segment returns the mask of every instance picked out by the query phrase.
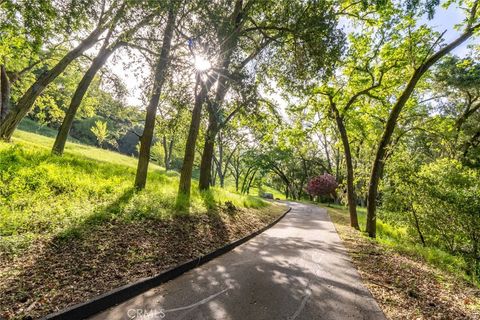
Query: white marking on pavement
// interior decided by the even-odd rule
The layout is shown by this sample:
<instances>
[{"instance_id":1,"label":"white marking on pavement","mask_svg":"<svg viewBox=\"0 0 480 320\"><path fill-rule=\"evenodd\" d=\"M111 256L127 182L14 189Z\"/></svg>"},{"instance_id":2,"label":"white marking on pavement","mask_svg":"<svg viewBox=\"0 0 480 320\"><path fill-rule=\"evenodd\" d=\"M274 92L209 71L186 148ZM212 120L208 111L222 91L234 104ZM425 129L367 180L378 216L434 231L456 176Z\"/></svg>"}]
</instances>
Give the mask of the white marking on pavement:
<instances>
[{"instance_id":1,"label":"white marking on pavement","mask_svg":"<svg viewBox=\"0 0 480 320\"><path fill-rule=\"evenodd\" d=\"M231 287L229 287L225 289L208 297L197 302L193 304L187 306L171 309L164 310L164 313L168 313L186 310L193 308L206 303L220 295L231 289Z\"/></svg>"},{"instance_id":2,"label":"white marking on pavement","mask_svg":"<svg viewBox=\"0 0 480 320\"><path fill-rule=\"evenodd\" d=\"M289 320L295 320L299 315L304 308L306 304L312 293L310 289L308 289L307 288L306 293L301 302L295 313L290 317L286 318Z\"/></svg>"}]
</instances>

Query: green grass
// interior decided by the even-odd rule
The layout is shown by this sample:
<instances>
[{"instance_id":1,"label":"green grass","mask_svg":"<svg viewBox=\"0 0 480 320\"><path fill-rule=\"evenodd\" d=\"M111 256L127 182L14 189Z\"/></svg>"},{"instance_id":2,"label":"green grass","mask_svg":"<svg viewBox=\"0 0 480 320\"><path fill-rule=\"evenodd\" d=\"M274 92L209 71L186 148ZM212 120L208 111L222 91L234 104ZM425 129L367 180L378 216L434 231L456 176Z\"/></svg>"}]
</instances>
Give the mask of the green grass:
<instances>
[{"instance_id":1,"label":"green grass","mask_svg":"<svg viewBox=\"0 0 480 320\"><path fill-rule=\"evenodd\" d=\"M65 152L67 155L71 155L86 159L95 160L99 162L106 162L110 164L124 165L130 167L136 167L137 159L134 157L123 155L112 151L101 149L86 145L69 142L65 148ZM50 152L53 144L54 139L49 137L19 130L16 130L13 140L15 144L23 147L27 150L34 150ZM160 167L152 163L150 167L160 169Z\"/></svg>"},{"instance_id":2,"label":"green grass","mask_svg":"<svg viewBox=\"0 0 480 320\"><path fill-rule=\"evenodd\" d=\"M169 219L180 214L201 214L209 212L228 201L241 208L260 208L270 205L258 197L237 194L218 188L213 188L208 192L199 192L194 180L190 205L186 210L181 212L176 209L176 199L178 187L178 173L166 171L157 165L150 164L146 190L137 193L132 188L135 175L137 159L117 153L88 146L68 142L64 156L53 156L50 151L53 142L52 138L17 130L11 143L0 142L0 182L2 186L0 190L0 246L11 250L27 246L34 238L46 236L74 236L99 223L116 220L128 221L142 219Z\"/></svg>"},{"instance_id":3,"label":"green grass","mask_svg":"<svg viewBox=\"0 0 480 320\"><path fill-rule=\"evenodd\" d=\"M432 247L424 247L408 233L406 227L394 226L377 218L377 234L376 241L380 244L387 248L422 260L435 267L461 277L474 284L478 285L474 279L466 274L467 266L465 261L462 257L453 255L438 248ZM347 226L350 225L348 210L343 206L330 204L331 205L321 205L329 210L329 214L334 222ZM366 208L357 207L357 211L361 230L365 230L366 220Z\"/></svg>"},{"instance_id":4,"label":"green grass","mask_svg":"<svg viewBox=\"0 0 480 320\"><path fill-rule=\"evenodd\" d=\"M42 125L28 118L24 118L20 123L18 127L18 129L24 131L32 133L35 133L43 136L55 138L57 134L58 131L45 125ZM71 137L68 137L68 141L71 142L76 142L78 143L79 141Z\"/></svg>"}]
</instances>

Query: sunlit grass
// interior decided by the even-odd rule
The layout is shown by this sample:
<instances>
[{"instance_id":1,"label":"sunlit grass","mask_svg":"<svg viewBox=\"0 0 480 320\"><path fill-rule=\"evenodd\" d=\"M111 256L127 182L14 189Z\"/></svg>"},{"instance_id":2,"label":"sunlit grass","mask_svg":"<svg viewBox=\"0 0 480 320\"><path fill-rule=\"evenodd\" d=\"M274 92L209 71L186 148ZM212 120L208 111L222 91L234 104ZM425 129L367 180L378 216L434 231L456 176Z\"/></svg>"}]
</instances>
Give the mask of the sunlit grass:
<instances>
[{"instance_id":1,"label":"sunlit grass","mask_svg":"<svg viewBox=\"0 0 480 320\"><path fill-rule=\"evenodd\" d=\"M253 195L261 195L261 192L270 193L273 195L274 199L286 200L285 199L285 195L277 190L268 186L264 185L260 188L256 186L252 186L250 189L250 194ZM225 189L231 192L235 193L235 184L233 179L228 179L227 177L226 181L226 185ZM240 183L239 189L241 189L241 185Z\"/></svg>"},{"instance_id":2,"label":"sunlit grass","mask_svg":"<svg viewBox=\"0 0 480 320\"><path fill-rule=\"evenodd\" d=\"M81 156L89 159L132 167L136 167L137 161L135 157L124 155L111 151L77 143L67 142L65 149L65 153L70 155ZM33 148L34 149L49 151L51 150L54 140L52 138L23 131L17 130L14 135L13 140L16 144L24 146L29 149ZM160 167L153 163L149 166L153 169L161 169Z\"/></svg>"},{"instance_id":3,"label":"sunlit grass","mask_svg":"<svg viewBox=\"0 0 480 320\"><path fill-rule=\"evenodd\" d=\"M0 142L0 177L2 185L0 193L0 245L26 244L34 237L56 235L74 235L83 228L109 220L168 219L180 214L204 214L229 201L238 208L260 208L268 206L268 202L253 196L237 194L220 188L214 188L207 192L200 192L196 187L196 181L192 182L192 194L190 204L185 212L178 211L176 205L179 173L166 171L155 164L150 165L146 190L139 192L134 191L133 186L137 159L113 152L79 144L68 143L64 156L51 155L50 149L53 143L52 138L17 130L12 143Z\"/></svg>"}]
</instances>

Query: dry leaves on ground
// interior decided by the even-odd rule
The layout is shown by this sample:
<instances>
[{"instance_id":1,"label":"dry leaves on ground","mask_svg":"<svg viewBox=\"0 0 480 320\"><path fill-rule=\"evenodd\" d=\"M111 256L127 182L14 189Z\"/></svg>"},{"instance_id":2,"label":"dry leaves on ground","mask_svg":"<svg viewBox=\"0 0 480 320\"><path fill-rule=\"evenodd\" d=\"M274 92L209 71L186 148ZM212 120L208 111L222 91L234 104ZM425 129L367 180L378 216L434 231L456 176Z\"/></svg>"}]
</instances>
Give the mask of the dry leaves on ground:
<instances>
[{"instance_id":1,"label":"dry leaves on ground","mask_svg":"<svg viewBox=\"0 0 480 320\"><path fill-rule=\"evenodd\" d=\"M80 303L113 289L145 277L152 276L181 263L208 253L230 242L245 236L271 222L286 210L284 206L274 205L263 209L242 209L232 213L228 208L206 215L181 216L170 220L150 220L129 222L111 221L94 227L82 236L66 240L48 239L34 243L28 251L17 257L0 252L0 318L35 318L57 311L73 304Z\"/></svg>"},{"instance_id":2,"label":"dry leaves on ground","mask_svg":"<svg viewBox=\"0 0 480 320\"><path fill-rule=\"evenodd\" d=\"M480 319L480 290L471 286L464 281L444 272L435 269L420 261L401 253L396 252L368 239L358 231L341 223L332 215L336 228L352 258L354 264L358 270L367 286L389 319L416 319L434 320Z\"/></svg>"}]
</instances>

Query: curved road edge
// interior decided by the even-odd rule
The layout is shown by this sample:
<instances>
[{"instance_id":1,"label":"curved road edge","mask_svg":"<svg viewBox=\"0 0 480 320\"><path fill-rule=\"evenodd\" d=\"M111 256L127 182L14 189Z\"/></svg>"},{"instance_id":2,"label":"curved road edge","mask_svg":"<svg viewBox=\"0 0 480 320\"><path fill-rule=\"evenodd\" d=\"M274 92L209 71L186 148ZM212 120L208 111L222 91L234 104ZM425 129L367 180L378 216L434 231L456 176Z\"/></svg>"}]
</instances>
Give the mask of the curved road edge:
<instances>
[{"instance_id":1,"label":"curved road edge","mask_svg":"<svg viewBox=\"0 0 480 320\"><path fill-rule=\"evenodd\" d=\"M137 281L118 288L96 297L84 303L77 304L57 312L48 315L42 318L44 320L72 320L83 319L96 314L130 299L150 289L174 279L189 271L198 267L230 251L272 227L280 221L292 209L287 203L282 202L289 208L279 217L267 225L245 237L232 242L216 250L205 255L189 261L152 277L141 279Z\"/></svg>"}]
</instances>

